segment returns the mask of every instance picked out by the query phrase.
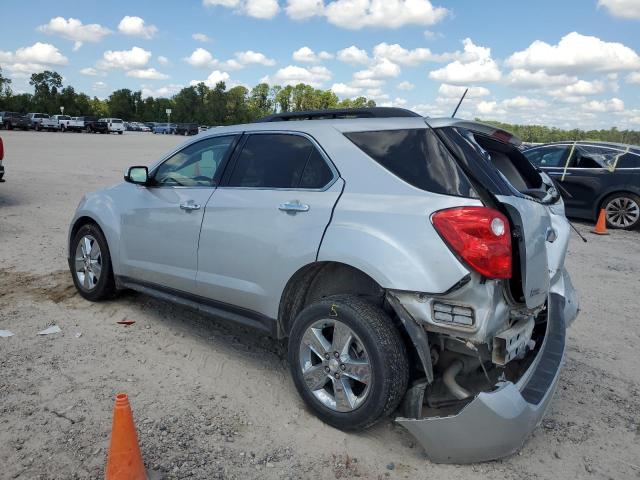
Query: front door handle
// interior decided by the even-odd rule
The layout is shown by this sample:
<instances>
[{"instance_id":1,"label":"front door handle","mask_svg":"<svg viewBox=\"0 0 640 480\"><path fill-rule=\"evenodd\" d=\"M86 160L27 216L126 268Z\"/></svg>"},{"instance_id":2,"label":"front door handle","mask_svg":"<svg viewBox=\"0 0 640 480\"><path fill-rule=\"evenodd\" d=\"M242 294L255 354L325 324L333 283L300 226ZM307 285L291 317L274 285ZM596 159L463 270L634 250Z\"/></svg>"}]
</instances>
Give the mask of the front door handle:
<instances>
[{"instance_id":1,"label":"front door handle","mask_svg":"<svg viewBox=\"0 0 640 480\"><path fill-rule=\"evenodd\" d=\"M180 209L187 211L191 211L198 210L201 208L200 204L197 204L192 201L188 201L188 202L180 204Z\"/></svg>"},{"instance_id":2,"label":"front door handle","mask_svg":"<svg viewBox=\"0 0 640 480\"><path fill-rule=\"evenodd\" d=\"M309 211L310 208L309 205L300 203L299 201L289 201L291 202L286 202L279 205L279 210L292 213L305 212Z\"/></svg>"}]
</instances>

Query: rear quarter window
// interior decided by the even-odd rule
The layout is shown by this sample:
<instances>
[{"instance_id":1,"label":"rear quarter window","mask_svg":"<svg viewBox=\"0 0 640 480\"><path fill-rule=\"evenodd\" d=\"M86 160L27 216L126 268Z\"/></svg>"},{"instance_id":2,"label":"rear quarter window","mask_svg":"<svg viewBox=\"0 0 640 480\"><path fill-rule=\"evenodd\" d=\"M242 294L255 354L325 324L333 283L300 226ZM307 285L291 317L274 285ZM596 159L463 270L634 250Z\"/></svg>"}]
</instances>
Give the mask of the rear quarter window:
<instances>
[{"instance_id":1,"label":"rear quarter window","mask_svg":"<svg viewBox=\"0 0 640 480\"><path fill-rule=\"evenodd\" d=\"M345 136L370 157L386 169L404 181L417 188L436 193L468 197L473 197L477 196L467 178L445 146L439 140L433 130L424 129L383 130L346 133Z\"/></svg>"}]
</instances>

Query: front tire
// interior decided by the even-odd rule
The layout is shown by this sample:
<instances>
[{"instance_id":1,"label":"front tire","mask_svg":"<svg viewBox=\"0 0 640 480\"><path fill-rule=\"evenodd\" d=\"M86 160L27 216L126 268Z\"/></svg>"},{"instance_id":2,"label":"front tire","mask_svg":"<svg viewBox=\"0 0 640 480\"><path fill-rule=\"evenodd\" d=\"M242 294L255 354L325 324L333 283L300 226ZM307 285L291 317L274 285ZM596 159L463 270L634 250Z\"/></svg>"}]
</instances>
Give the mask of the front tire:
<instances>
[{"instance_id":1,"label":"front tire","mask_svg":"<svg viewBox=\"0 0 640 480\"><path fill-rule=\"evenodd\" d=\"M359 297L343 295L325 298L307 307L296 318L289 336L288 357L292 376L297 389L305 402L322 421L341 430L362 430L374 424L395 410L406 392L409 376L408 358L404 344L390 317L379 307Z\"/></svg>"},{"instance_id":2,"label":"front tire","mask_svg":"<svg viewBox=\"0 0 640 480\"><path fill-rule=\"evenodd\" d=\"M94 302L111 298L115 295L116 290L109 249L103 233L97 225L90 223L79 228L72 240L69 251L70 259L70 268L74 284L80 295L86 299Z\"/></svg>"},{"instance_id":3,"label":"front tire","mask_svg":"<svg viewBox=\"0 0 640 480\"><path fill-rule=\"evenodd\" d=\"M632 193L623 192L611 195L605 199L602 206L605 210L607 226L608 228L630 230L636 229L640 224L640 197Z\"/></svg>"}]
</instances>

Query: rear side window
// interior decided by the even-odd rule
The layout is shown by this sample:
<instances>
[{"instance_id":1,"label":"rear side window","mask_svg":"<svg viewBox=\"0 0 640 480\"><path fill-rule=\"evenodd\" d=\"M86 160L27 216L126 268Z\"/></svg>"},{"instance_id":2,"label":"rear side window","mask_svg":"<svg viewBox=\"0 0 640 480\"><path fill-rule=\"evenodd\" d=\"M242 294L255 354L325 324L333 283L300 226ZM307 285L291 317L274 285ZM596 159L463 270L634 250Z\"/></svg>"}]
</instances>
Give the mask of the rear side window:
<instances>
[{"instance_id":1,"label":"rear side window","mask_svg":"<svg viewBox=\"0 0 640 480\"><path fill-rule=\"evenodd\" d=\"M541 167L564 167L566 162L566 158L568 151L568 146L550 146L548 147L543 147L524 151L523 153L531 163Z\"/></svg>"},{"instance_id":2,"label":"rear side window","mask_svg":"<svg viewBox=\"0 0 640 480\"><path fill-rule=\"evenodd\" d=\"M375 161L400 178L411 185L426 191L443 194L470 197L476 196L469 181L446 148L437 138L434 132L429 129L408 129L404 130L389 130L346 133L345 136Z\"/></svg>"},{"instance_id":3,"label":"rear side window","mask_svg":"<svg viewBox=\"0 0 640 480\"><path fill-rule=\"evenodd\" d=\"M333 175L323 158L311 141L301 135L281 134L252 134L248 138L238 158L228 183L229 186L255 188L300 188L317 189L322 188L328 184Z\"/></svg>"}]
</instances>

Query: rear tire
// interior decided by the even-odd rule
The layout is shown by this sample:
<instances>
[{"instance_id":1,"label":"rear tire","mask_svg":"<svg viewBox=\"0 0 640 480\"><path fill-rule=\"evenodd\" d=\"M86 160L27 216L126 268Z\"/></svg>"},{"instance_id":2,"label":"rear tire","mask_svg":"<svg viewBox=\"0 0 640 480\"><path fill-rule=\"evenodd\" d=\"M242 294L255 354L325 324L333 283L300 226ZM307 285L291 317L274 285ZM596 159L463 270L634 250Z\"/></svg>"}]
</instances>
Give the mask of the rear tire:
<instances>
[{"instance_id":1,"label":"rear tire","mask_svg":"<svg viewBox=\"0 0 640 480\"><path fill-rule=\"evenodd\" d=\"M608 196L603 202L602 207L605 211L607 227L613 229L633 230L640 226L640 196L634 194L629 192L620 192Z\"/></svg>"},{"instance_id":2,"label":"rear tire","mask_svg":"<svg viewBox=\"0 0 640 480\"><path fill-rule=\"evenodd\" d=\"M69 250L71 275L75 286L81 296L90 301L96 302L114 297L116 290L109 249L107 242L100 228L96 224L91 223L81 226L72 239ZM88 258L83 258L86 251ZM84 270L85 265L90 269Z\"/></svg>"},{"instance_id":3,"label":"rear tire","mask_svg":"<svg viewBox=\"0 0 640 480\"><path fill-rule=\"evenodd\" d=\"M295 386L305 402L322 421L341 430L362 430L374 424L395 410L406 392L409 376L409 370L407 353L399 332L388 315L379 307L359 297L346 295L338 295L325 298L305 308L295 319L288 341L288 358Z\"/></svg>"}]
</instances>

